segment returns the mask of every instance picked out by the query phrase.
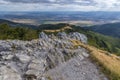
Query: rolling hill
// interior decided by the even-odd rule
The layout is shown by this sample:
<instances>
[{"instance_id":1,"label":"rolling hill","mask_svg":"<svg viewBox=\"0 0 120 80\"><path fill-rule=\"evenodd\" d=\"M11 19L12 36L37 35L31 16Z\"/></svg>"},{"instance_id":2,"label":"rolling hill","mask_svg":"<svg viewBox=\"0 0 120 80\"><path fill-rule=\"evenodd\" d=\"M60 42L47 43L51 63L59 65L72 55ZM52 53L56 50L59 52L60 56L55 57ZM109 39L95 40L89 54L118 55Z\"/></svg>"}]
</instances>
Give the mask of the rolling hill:
<instances>
[{"instance_id":1,"label":"rolling hill","mask_svg":"<svg viewBox=\"0 0 120 80\"><path fill-rule=\"evenodd\" d=\"M24 24L20 23L16 23L8 20L0 19L0 24L5 23L9 24L9 26L14 27L24 27L28 28L37 29L37 26L33 25Z\"/></svg>"},{"instance_id":2,"label":"rolling hill","mask_svg":"<svg viewBox=\"0 0 120 80\"><path fill-rule=\"evenodd\" d=\"M88 29L102 34L114 37L116 37L120 38L120 23L108 23L110 24L97 25L89 27L86 27L86 29Z\"/></svg>"}]
</instances>

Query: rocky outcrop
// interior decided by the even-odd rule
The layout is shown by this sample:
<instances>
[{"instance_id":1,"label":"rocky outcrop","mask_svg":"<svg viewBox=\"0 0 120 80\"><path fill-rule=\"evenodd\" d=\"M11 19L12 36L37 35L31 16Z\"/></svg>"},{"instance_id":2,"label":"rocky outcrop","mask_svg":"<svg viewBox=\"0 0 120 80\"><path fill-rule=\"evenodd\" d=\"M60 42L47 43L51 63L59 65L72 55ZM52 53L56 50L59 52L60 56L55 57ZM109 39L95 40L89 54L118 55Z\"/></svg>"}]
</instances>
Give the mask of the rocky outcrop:
<instances>
[{"instance_id":1,"label":"rocky outcrop","mask_svg":"<svg viewBox=\"0 0 120 80\"><path fill-rule=\"evenodd\" d=\"M69 37L72 39L78 40L84 43L87 43L87 37L83 34L77 33L79 32L73 32L75 33L71 33L70 32Z\"/></svg>"},{"instance_id":2,"label":"rocky outcrop","mask_svg":"<svg viewBox=\"0 0 120 80\"><path fill-rule=\"evenodd\" d=\"M67 34L64 32L60 32L56 35L60 38L63 39L73 39L78 40L84 43L87 43L87 37L83 34L76 32Z\"/></svg>"},{"instance_id":3,"label":"rocky outcrop","mask_svg":"<svg viewBox=\"0 0 120 80\"><path fill-rule=\"evenodd\" d=\"M51 76L53 80L60 80L60 79L52 77L53 75L50 74L50 70L51 71L55 69L56 71L58 70L54 68L56 68L59 66L64 66L65 63L69 62L69 60L70 60L78 56L79 56L79 60L81 61L88 57L89 57L89 55L87 51L83 48L79 46L80 47L75 47L73 43L72 44L71 39L79 40L84 43L87 43L87 37L84 35L76 32L74 33L67 34L63 32L64 33L58 33L57 36L53 35L46 35L43 31L39 36L39 40L26 41L14 40L1 40L0 43L0 80L50 80L50 76ZM74 79L77 80L87 80L82 78L80 79ZM92 79L91 80L99 79L100 78L98 75L98 78ZM69 64L71 65L74 64L74 63ZM94 75L94 71L93 69L93 73ZM63 79L66 80L68 79ZM91 76L90 78L92 78ZM77 59L76 60L77 62ZM67 66L66 67L67 69ZM69 70L69 67L68 68ZM64 74L64 71L63 72ZM72 76L72 73L71 74Z\"/></svg>"}]
</instances>

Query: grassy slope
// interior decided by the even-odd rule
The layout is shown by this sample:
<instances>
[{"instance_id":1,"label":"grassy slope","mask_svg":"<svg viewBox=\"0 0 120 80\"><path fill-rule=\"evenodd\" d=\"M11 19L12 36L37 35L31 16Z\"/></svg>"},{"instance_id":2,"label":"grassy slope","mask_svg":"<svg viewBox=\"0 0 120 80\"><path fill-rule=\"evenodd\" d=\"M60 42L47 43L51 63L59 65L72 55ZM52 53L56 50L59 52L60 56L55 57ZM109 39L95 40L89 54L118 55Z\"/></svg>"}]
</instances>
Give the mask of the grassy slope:
<instances>
[{"instance_id":1,"label":"grassy slope","mask_svg":"<svg viewBox=\"0 0 120 80\"><path fill-rule=\"evenodd\" d=\"M106 36L96 33L94 33L90 31L90 32L87 33L88 39L88 44L96 47L101 49L106 50L112 53L118 53L119 56L120 51L120 47L119 42L120 44L120 39L110 37Z\"/></svg>"},{"instance_id":2,"label":"grassy slope","mask_svg":"<svg viewBox=\"0 0 120 80\"><path fill-rule=\"evenodd\" d=\"M75 26L74 28L74 32L75 31L85 34L88 38L88 44L96 47L101 49L106 50L112 53L117 53L115 54L120 55L120 44L119 46L120 42L120 39L107 36L97 33L87 30L85 30L79 27Z\"/></svg>"},{"instance_id":3,"label":"grassy slope","mask_svg":"<svg viewBox=\"0 0 120 80\"><path fill-rule=\"evenodd\" d=\"M110 54L106 51L104 51L92 46L84 44L79 41L75 40L71 40L74 44L76 46L81 46L88 50L89 51L91 55L91 59L98 63L101 68L102 69L104 73L106 73L110 79L111 80L120 80L120 58L117 56L113 54Z\"/></svg>"}]
</instances>

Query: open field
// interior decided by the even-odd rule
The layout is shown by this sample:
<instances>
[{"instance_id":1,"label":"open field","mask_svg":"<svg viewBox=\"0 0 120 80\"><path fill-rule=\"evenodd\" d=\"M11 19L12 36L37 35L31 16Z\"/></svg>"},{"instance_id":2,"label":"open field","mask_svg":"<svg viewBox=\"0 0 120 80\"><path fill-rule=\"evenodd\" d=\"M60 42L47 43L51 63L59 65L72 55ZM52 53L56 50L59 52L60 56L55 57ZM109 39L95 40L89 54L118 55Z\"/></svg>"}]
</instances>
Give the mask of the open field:
<instances>
[{"instance_id":1,"label":"open field","mask_svg":"<svg viewBox=\"0 0 120 80\"><path fill-rule=\"evenodd\" d=\"M36 20L28 19L10 19L10 21L17 23L29 24L34 25L39 25ZM9 19L8 18L8 20L9 20Z\"/></svg>"},{"instance_id":2,"label":"open field","mask_svg":"<svg viewBox=\"0 0 120 80\"><path fill-rule=\"evenodd\" d=\"M7 19L13 22L27 24L37 25L44 24L55 24L62 23L66 23L74 25L83 26L91 26L99 24L103 24L103 22L99 22L91 21L88 20L87 22L87 20L83 21L84 20L73 21L75 20L67 21L56 21L46 20L48 21L44 20L46 21L41 21L33 19Z\"/></svg>"}]
</instances>

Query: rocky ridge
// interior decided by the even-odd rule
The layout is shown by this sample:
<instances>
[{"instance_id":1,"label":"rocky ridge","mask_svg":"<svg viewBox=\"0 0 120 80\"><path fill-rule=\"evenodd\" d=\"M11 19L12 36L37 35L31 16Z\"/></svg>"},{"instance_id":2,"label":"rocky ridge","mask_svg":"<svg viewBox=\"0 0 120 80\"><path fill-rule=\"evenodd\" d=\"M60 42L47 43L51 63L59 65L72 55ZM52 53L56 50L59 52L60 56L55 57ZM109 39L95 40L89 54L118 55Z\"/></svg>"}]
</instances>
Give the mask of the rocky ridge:
<instances>
[{"instance_id":1,"label":"rocky ridge","mask_svg":"<svg viewBox=\"0 0 120 80\"><path fill-rule=\"evenodd\" d=\"M89 57L89 53L83 48L79 46L77 47L75 47L71 40L79 40L84 43L87 44L87 37L83 34L76 32L68 34L67 34L64 32L60 32L55 36L54 34L48 35L47 35L43 32L41 32L39 36L39 40L26 41L14 40L1 40L0 43L0 80L107 80L107 79L104 75L99 73L99 71L96 66L92 63L90 61L88 58Z\"/></svg>"}]
</instances>

